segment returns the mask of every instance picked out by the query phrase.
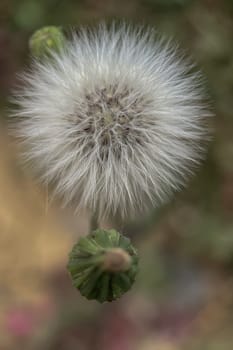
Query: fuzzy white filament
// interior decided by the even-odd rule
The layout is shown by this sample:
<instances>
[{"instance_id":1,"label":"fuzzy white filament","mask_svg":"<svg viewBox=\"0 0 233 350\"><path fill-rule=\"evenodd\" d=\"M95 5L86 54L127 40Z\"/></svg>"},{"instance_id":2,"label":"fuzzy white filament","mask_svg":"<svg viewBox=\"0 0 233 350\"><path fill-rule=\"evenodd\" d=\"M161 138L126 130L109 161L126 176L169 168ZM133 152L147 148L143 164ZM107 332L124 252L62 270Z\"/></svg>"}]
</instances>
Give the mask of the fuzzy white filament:
<instances>
[{"instance_id":1,"label":"fuzzy white filament","mask_svg":"<svg viewBox=\"0 0 233 350\"><path fill-rule=\"evenodd\" d=\"M182 59L177 57L176 48L157 40L152 30L133 29L125 25L117 29L114 25L109 29L102 25L94 30L84 29L74 35L72 41L59 53L55 53L53 59L34 63L31 71L24 74L25 85L16 96L16 101L20 107L18 114L17 132L27 145L27 159L32 161L45 183L54 183L55 193L62 194L66 203L73 202L77 208L88 208L101 218L111 215L120 214L123 218L143 212L167 199L171 193L180 188L184 184L194 165L198 164L202 154L201 142L205 138L206 132L203 122L208 113L201 101L202 97L198 74L190 74L190 66Z\"/></svg>"}]
</instances>

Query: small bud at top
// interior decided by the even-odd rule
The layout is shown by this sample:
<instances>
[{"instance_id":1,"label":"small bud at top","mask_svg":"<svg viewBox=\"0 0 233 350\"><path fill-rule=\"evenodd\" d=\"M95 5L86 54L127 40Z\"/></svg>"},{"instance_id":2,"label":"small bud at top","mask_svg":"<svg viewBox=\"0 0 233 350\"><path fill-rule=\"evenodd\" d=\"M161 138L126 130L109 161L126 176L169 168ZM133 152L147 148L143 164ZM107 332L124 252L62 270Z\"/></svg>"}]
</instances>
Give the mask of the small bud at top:
<instances>
[{"instance_id":1,"label":"small bud at top","mask_svg":"<svg viewBox=\"0 0 233 350\"><path fill-rule=\"evenodd\" d=\"M33 56L40 59L51 54L52 50L58 52L63 47L65 42L65 38L63 33L60 27L51 26L47 26L40 29L35 32L31 37L29 43L29 47L31 52Z\"/></svg>"}]
</instances>

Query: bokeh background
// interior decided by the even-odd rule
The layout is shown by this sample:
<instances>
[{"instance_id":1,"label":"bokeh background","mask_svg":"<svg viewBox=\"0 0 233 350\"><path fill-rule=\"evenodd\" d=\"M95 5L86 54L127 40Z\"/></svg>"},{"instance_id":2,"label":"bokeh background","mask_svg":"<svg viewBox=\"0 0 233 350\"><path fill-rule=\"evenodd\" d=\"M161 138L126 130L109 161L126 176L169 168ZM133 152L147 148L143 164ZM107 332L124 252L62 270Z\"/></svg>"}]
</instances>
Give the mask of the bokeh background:
<instances>
[{"instance_id":1,"label":"bokeh background","mask_svg":"<svg viewBox=\"0 0 233 350\"><path fill-rule=\"evenodd\" d=\"M75 350L233 350L233 106L233 0L227 0L17 0L0 0L0 279L0 350ZM66 270L67 256L74 242L88 231L88 216L84 213L78 217L68 208L62 210L59 202L51 202L46 189L39 186L28 172L20 164L17 144L7 133L8 97L16 79L16 74L28 64L28 39L34 30L47 24L63 25L67 28L97 22L103 19L123 19L135 22L150 24L166 36L174 38L187 53L192 56L206 77L206 88L210 96L216 116L213 120L215 132L207 157L196 177L191 180L187 189L175 197L170 204L151 214L150 218L124 227L124 231L131 237L141 256L139 277L132 290L115 303L99 305L95 302L87 301L73 288Z\"/></svg>"}]
</instances>

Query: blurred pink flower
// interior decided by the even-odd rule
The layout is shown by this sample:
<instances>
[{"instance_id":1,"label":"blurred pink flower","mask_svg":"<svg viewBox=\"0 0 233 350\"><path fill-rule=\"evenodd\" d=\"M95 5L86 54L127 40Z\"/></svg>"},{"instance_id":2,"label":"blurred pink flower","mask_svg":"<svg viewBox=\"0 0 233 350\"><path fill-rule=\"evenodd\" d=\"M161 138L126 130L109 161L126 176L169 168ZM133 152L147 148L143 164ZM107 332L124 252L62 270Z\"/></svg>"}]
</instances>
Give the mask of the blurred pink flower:
<instances>
[{"instance_id":1,"label":"blurred pink flower","mask_svg":"<svg viewBox=\"0 0 233 350\"><path fill-rule=\"evenodd\" d=\"M29 335L34 331L36 324L36 322L35 317L31 311L25 310L23 310L17 309L9 311L6 315L5 322L5 326L8 331L9 332L14 336L20 337L24 337Z\"/></svg>"}]
</instances>

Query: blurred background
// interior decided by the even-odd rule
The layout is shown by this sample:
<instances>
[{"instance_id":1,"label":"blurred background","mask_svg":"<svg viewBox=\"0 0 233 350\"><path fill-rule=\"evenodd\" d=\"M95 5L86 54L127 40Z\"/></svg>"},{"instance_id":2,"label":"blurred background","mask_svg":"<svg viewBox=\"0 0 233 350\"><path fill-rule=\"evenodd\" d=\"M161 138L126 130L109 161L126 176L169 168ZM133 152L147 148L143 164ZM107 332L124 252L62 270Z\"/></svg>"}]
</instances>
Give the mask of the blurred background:
<instances>
[{"instance_id":1,"label":"blurred background","mask_svg":"<svg viewBox=\"0 0 233 350\"><path fill-rule=\"evenodd\" d=\"M233 0L227 0L39 0L0 0L0 277L0 350L56 350L90 350L233 350L233 106ZM190 182L188 188L174 198L172 202L151 215L147 220L124 227L124 231L131 237L140 254L140 272L136 283L130 292L116 302L100 305L93 301L87 301L72 287L66 268L68 254L74 242L88 231L88 215L74 216L70 208L62 209L59 203L49 201L46 189L40 187L20 164L17 143L7 135L7 98L16 79L16 74L28 64L28 39L33 31L45 25L75 26L97 22L103 19L123 19L135 22L150 24L166 36L174 38L187 53L192 56L206 77L206 88L211 97L216 115L213 122L215 130L214 139L210 146L207 158L196 176Z\"/></svg>"}]
</instances>

